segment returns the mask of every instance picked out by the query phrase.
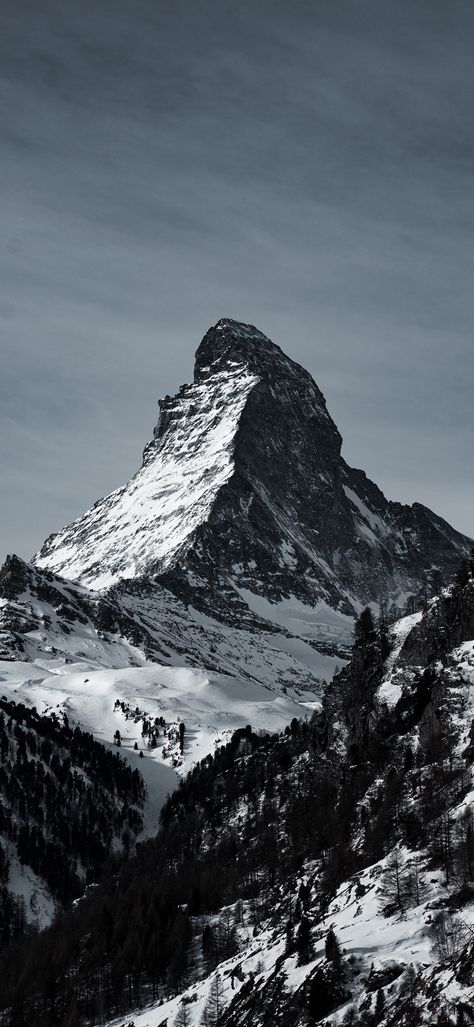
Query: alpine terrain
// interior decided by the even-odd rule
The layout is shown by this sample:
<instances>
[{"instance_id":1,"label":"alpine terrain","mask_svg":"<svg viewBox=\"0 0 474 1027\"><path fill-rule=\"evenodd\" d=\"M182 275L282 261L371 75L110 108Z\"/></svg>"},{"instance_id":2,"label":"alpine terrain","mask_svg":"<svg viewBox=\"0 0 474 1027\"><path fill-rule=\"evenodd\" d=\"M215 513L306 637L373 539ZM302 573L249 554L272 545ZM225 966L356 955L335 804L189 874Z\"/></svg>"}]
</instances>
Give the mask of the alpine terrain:
<instances>
[{"instance_id":1,"label":"alpine terrain","mask_svg":"<svg viewBox=\"0 0 474 1027\"><path fill-rule=\"evenodd\" d=\"M250 725L235 732L230 741L202 760L163 807L160 832L49 929L4 952L0 968L0 997L4 1024L133 1024L138 1027L310 1025L372 1027L470 1024L474 1018L474 835L472 806L474 751L474 561L461 566L456 582L418 612L389 626L375 627L369 609L358 618L352 659L327 688L320 708L307 720L294 718L281 734L255 733Z\"/></svg>"},{"instance_id":2,"label":"alpine terrain","mask_svg":"<svg viewBox=\"0 0 474 1027\"><path fill-rule=\"evenodd\" d=\"M136 475L78 519L47 539L30 564L11 554L0 571L0 1019L4 1027L134 1023L136 1027L299 1027L305 1024L388 1025L474 1022L474 838L472 766L474 762L474 543L418 502L409 507L387 499L362 471L349 468L341 454L342 439L311 376L254 327L224 318L208 331L197 350L193 382L160 401L160 418Z\"/></svg>"}]
</instances>

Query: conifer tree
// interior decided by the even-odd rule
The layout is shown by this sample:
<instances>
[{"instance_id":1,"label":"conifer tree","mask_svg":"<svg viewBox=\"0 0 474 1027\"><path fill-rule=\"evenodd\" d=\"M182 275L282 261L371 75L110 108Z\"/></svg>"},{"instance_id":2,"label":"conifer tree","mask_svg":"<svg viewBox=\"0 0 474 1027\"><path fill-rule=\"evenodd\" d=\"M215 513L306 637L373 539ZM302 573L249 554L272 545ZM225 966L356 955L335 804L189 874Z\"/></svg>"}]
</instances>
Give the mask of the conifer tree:
<instances>
[{"instance_id":1,"label":"conifer tree","mask_svg":"<svg viewBox=\"0 0 474 1027\"><path fill-rule=\"evenodd\" d=\"M375 626L372 612L370 607L365 607L360 614L355 624L354 631L354 645L360 648L364 648L368 642L373 639L375 631Z\"/></svg>"},{"instance_id":2,"label":"conifer tree","mask_svg":"<svg viewBox=\"0 0 474 1027\"><path fill-rule=\"evenodd\" d=\"M328 961L338 965L341 960L341 952L338 940L333 929L331 928L327 935L325 943L325 954Z\"/></svg>"},{"instance_id":3,"label":"conifer tree","mask_svg":"<svg viewBox=\"0 0 474 1027\"><path fill-rule=\"evenodd\" d=\"M376 1025L383 1019L385 1008L385 998L383 990L380 987L377 992L375 1008L375 1013L374 1011Z\"/></svg>"},{"instance_id":4,"label":"conifer tree","mask_svg":"<svg viewBox=\"0 0 474 1027\"><path fill-rule=\"evenodd\" d=\"M296 948L298 955L298 962L300 966L310 961L312 957L312 951L311 930L309 921L306 916L302 916L296 936Z\"/></svg>"},{"instance_id":5,"label":"conifer tree","mask_svg":"<svg viewBox=\"0 0 474 1027\"><path fill-rule=\"evenodd\" d=\"M406 904L408 884L408 876L402 863L397 848L388 856L382 882L382 891L390 906L397 908L402 913Z\"/></svg>"},{"instance_id":6,"label":"conifer tree","mask_svg":"<svg viewBox=\"0 0 474 1027\"><path fill-rule=\"evenodd\" d=\"M294 950L294 936L293 923L291 919L289 919L286 928L286 932L285 951L287 955L291 954Z\"/></svg>"},{"instance_id":7,"label":"conifer tree","mask_svg":"<svg viewBox=\"0 0 474 1027\"><path fill-rule=\"evenodd\" d=\"M469 561L469 569L472 577L474 577L474 547L472 547L470 552Z\"/></svg>"},{"instance_id":8,"label":"conifer tree","mask_svg":"<svg viewBox=\"0 0 474 1027\"><path fill-rule=\"evenodd\" d=\"M468 561L465 559L463 559L460 564L456 574L455 582L458 587L462 588L466 586L469 582L470 578L470 569Z\"/></svg>"}]
</instances>

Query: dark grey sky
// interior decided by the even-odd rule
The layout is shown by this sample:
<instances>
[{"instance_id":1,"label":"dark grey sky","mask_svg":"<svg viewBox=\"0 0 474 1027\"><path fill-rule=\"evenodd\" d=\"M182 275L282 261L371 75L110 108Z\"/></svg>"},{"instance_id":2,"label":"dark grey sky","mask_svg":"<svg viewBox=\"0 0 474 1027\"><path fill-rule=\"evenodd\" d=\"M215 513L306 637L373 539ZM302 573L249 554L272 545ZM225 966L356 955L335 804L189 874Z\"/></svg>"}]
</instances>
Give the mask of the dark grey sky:
<instances>
[{"instance_id":1,"label":"dark grey sky","mask_svg":"<svg viewBox=\"0 0 474 1027\"><path fill-rule=\"evenodd\" d=\"M31 555L44 538L135 471L156 419L156 399L192 377L193 352L208 326L224 315L252 322L312 372L343 435L345 459L367 471L392 499L424 501L460 529L474 535L472 458L473 312L474 3L455 0L351 0L238 0L3 0L0 12L0 291L0 551Z\"/></svg>"}]
</instances>

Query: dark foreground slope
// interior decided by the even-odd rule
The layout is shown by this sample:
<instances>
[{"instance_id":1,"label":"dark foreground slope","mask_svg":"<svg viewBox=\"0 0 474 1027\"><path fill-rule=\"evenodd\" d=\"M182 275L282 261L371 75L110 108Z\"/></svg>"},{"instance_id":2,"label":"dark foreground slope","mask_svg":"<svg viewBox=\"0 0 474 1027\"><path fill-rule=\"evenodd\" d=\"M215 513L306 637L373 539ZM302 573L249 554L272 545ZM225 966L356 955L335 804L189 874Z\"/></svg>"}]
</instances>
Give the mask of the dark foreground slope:
<instances>
[{"instance_id":1,"label":"dark foreground slope","mask_svg":"<svg viewBox=\"0 0 474 1027\"><path fill-rule=\"evenodd\" d=\"M6 955L0 968L0 994L5 1025L98 1023L149 1002L156 1003L143 1023L196 1026L202 1022L238 1027L331 1023L335 1010L346 1025L382 1025L462 1022L460 1017L473 1012L474 822L472 807L474 648L474 581L465 569L456 584L419 614L388 628L374 628L367 613L359 621L352 661L327 690L321 709L307 722L294 721L281 736L254 735L249 727L236 733L230 743L195 769L164 809L160 835L49 930Z\"/></svg>"},{"instance_id":2,"label":"dark foreground slope","mask_svg":"<svg viewBox=\"0 0 474 1027\"><path fill-rule=\"evenodd\" d=\"M85 887L98 879L103 868L112 856L129 850L142 826L141 810L144 800L144 783L137 770L133 771L117 754L94 740L92 736L55 715L40 716L34 708L0 698L0 937L3 945L51 919L54 912L83 894Z\"/></svg>"}]
</instances>

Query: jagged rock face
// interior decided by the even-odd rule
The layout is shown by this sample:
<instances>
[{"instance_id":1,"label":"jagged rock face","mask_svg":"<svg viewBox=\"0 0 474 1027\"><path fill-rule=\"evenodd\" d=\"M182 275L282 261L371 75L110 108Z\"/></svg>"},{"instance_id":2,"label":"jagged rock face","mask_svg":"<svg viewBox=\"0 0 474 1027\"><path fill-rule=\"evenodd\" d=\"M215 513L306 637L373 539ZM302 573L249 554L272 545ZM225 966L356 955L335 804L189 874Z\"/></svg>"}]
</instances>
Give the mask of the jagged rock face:
<instances>
[{"instance_id":1,"label":"jagged rock face","mask_svg":"<svg viewBox=\"0 0 474 1027\"><path fill-rule=\"evenodd\" d=\"M389 502L363 472L349 468L341 456L341 437L311 376L253 327L224 319L208 331L197 352L193 383L160 402L161 416L152 441L145 448L142 468L126 486L99 502L81 518L47 540L34 563L97 590L125 579L154 575L182 601L225 622L248 621L250 612L283 623L273 604L284 605L289 617L305 621L305 607L313 607L311 628L305 635L320 644L333 630L347 646L350 633L344 619L368 601L395 600L418 589L423 574L435 566L448 579L471 542L418 503L408 507ZM331 609L343 617L332 626Z\"/></svg>"},{"instance_id":2,"label":"jagged rock face","mask_svg":"<svg viewBox=\"0 0 474 1027\"><path fill-rule=\"evenodd\" d=\"M342 533L351 531L352 523L340 482L342 438L327 411L324 397L308 373L257 332L247 329L241 332L231 323L224 323L209 331L197 353L195 374L200 378L208 373L209 361L213 355L215 366L232 359L243 359L258 379L249 394L240 418L234 446L234 472L219 493L208 520L200 526L187 562L202 576L204 566L211 564L222 578L221 587L230 579L232 583L275 599L293 594L310 599L328 594L332 587L332 571L321 562L329 552L334 553ZM311 580L303 580L307 571Z\"/></svg>"}]
</instances>

